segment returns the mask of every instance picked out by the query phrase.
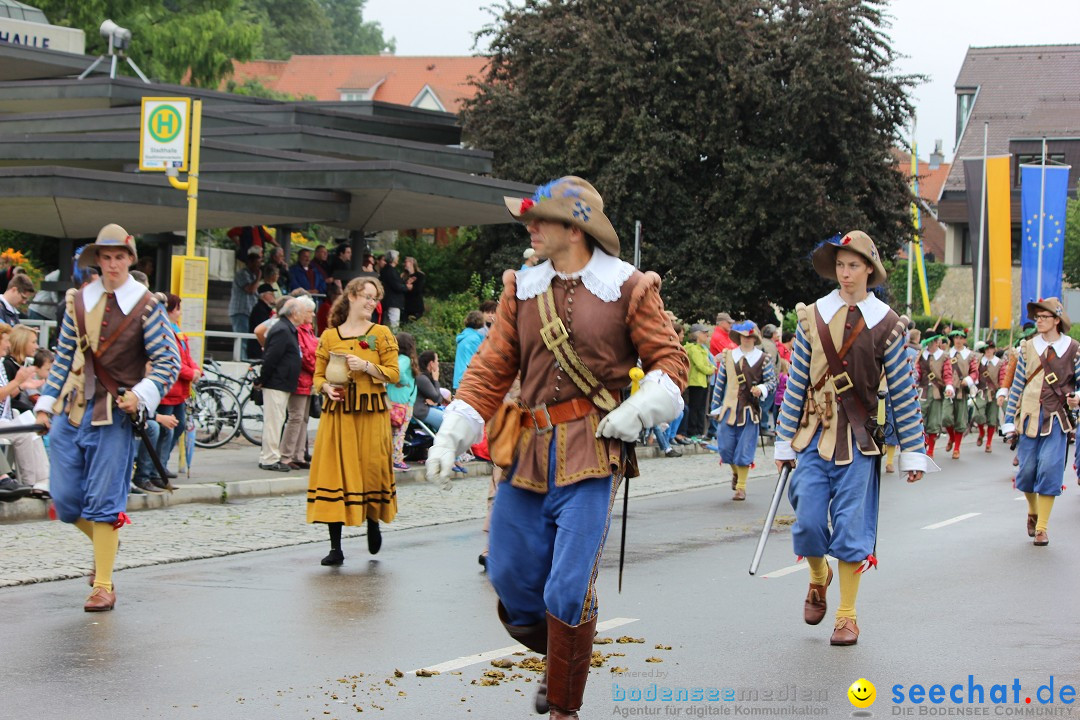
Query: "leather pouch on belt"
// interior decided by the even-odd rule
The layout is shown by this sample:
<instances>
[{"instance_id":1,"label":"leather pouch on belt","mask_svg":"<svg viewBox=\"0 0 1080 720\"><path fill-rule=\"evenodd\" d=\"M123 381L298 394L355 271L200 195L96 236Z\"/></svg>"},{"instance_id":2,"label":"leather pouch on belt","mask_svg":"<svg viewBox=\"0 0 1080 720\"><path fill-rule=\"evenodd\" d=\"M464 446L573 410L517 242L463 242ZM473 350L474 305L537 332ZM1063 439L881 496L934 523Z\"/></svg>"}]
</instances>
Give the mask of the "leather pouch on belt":
<instances>
[{"instance_id":1,"label":"leather pouch on belt","mask_svg":"<svg viewBox=\"0 0 1080 720\"><path fill-rule=\"evenodd\" d=\"M515 454L523 427L524 421L528 414L524 407L516 403L503 403L489 421L486 427L489 453L493 463L500 468L507 469L513 464Z\"/></svg>"}]
</instances>

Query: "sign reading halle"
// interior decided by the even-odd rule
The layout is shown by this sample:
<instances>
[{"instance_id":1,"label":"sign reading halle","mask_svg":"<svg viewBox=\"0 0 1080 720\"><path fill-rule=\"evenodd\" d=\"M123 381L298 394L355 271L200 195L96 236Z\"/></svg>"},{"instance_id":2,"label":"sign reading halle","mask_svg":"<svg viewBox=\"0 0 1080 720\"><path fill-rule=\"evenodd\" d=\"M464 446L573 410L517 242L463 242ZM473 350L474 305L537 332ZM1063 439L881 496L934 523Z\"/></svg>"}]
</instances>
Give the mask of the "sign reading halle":
<instances>
[{"instance_id":1,"label":"sign reading halle","mask_svg":"<svg viewBox=\"0 0 1080 720\"><path fill-rule=\"evenodd\" d=\"M140 150L139 167L141 171L164 171L172 167L181 172L187 172L189 139L190 133L190 98L157 98L143 97L140 130Z\"/></svg>"}]
</instances>

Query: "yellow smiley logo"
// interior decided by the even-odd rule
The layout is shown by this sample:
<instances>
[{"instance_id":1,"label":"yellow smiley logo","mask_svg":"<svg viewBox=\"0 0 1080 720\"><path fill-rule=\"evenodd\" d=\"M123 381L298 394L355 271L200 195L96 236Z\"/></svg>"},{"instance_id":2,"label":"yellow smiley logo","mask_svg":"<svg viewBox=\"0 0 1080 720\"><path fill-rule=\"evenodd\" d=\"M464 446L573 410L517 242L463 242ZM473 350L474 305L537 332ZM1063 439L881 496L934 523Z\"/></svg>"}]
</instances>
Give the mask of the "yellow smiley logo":
<instances>
[{"instance_id":1,"label":"yellow smiley logo","mask_svg":"<svg viewBox=\"0 0 1080 720\"><path fill-rule=\"evenodd\" d=\"M864 678L860 678L851 685L848 690L848 696L849 700L854 707L863 709L871 706L874 702L876 698L876 689L874 685Z\"/></svg>"}]
</instances>

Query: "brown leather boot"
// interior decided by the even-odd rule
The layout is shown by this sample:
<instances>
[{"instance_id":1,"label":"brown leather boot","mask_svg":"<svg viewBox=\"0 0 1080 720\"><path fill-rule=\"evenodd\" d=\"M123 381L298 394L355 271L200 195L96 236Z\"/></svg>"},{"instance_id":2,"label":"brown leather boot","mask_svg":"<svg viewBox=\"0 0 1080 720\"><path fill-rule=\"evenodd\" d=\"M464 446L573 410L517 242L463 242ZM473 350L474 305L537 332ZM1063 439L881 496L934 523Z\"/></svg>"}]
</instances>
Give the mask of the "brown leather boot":
<instances>
[{"instance_id":1,"label":"brown leather boot","mask_svg":"<svg viewBox=\"0 0 1080 720\"><path fill-rule=\"evenodd\" d=\"M744 490L740 489L736 489L733 495L733 501L744 501L746 498L746 494Z\"/></svg>"},{"instance_id":2,"label":"brown leather boot","mask_svg":"<svg viewBox=\"0 0 1080 720\"><path fill-rule=\"evenodd\" d=\"M854 618L843 617L837 619L834 630L829 643L834 646L848 646L857 644L859 633L859 629Z\"/></svg>"},{"instance_id":3,"label":"brown leather boot","mask_svg":"<svg viewBox=\"0 0 1080 720\"><path fill-rule=\"evenodd\" d=\"M1049 543L1047 532L1044 529L1035 533L1033 545L1038 546L1047 546Z\"/></svg>"},{"instance_id":4,"label":"brown leather boot","mask_svg":"<svg viewBox=\"0 0 1080 720\"><path fill-rule=\"evenodd\" d=\"M1035 537L1036 533L1036 526L1038 517L1037 514L1028 514L1027 517L1026 527L1028 536L1031 537Z\"/></svg>"},{"instance_id":5,"label":"brown leather boot","mask_svg":"<svg viewBox=\"0 0 1080 720\"><path fill-rule=\"evenodd\" d=\"M497 607L499 618L510 636L526 647L542 656L547 655L548 633L547 622L541 622L527 626L515 626L508 623L505 609L500 600ZM547 695L547 672L537 685L537 691L534 697L534 706L537 714L546 714L549 710Z\"/></svg>"},{"instance_id":6,"label":"brown leather boot","mask_svg":"<svg viewBox=\"0 0 1080 720\"><path fill-rule=\"evenodd\" d=\"M827 611L826 594L827 587L830 585L833 578L833 571L829 565L826 583L822 585L810 583L808 592L804 604L804 621L810 625L816 625L821 622Z\"/></svg>"},{"instance_id":7,"label":"brown leather boot","mask_svg":"<svg viewBox=\"0 0 1080 720\"><path fill-rule=\"evenodd\" d=\"M114 608L116 600L115 588L111 591L101 587L94 587L88 597L84 605L84 611L89 612L96 612L109 611Z\"/></svg>"},{"instance_id":8,"label":"brown leather boot","mask_svg":"<svg viewBox=\"0 0 1080 720\"><path fill-rule=\"evenodd\" d=\"M586 683L589 675L597 617L575 626L570 626L548 613L547 617L548 625L549 651L547 663L548 671L548 699L550 706L550 719L557 720L578 718L577 712L581 706Z\"/></svg>"}]
</instances>

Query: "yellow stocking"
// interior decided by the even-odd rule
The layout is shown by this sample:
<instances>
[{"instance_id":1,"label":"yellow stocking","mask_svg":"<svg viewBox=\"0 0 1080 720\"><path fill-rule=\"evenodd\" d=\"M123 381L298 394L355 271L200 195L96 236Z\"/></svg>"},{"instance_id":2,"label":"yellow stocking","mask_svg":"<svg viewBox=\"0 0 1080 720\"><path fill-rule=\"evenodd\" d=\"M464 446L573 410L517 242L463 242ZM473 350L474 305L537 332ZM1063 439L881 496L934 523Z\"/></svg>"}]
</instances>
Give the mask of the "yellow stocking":
<instances>
[{"instance_id":1,"label":"yellow stocking","mask_svg":"<svg viewBox=\"0 0 1080 720\"><path fill-rule=\"evenodd\" d=\"M893 445L886 445L886 465L893 465L894 461L895 453L897 446Z\"/></svg>"},{"instance_id":2,"label":"yellow stocking","mask_svg":"<svg viewBox=\"0 0 1080 720\"><path fill-rule=\"evenodd\" d=\"M93 531L93 523L81 517L75 521L74 525L85 534L93 541L94 536Z\"/></svg>"},{"instance_id":3,"label":"yellow stocking","mask_svg":"<svg viewBox=\"0 0 1080 720\"><path fill-rule=\"evenodd\" d=\"M828 571L828 565L825 557L807 557L806 559L810 569L810 581L812 584L825 585L827 581Z\"/></svg>"},{"instance_id":4,"label":"yellow stocking","mask_svg":"<svg viewBox=\"0 0 1080 720\"><path fill-rule=\"evenodd\" d=\"M93 527L94 555L95 559L95 578L94 587L100 587L110 591L113 589L111 577L119 545L119 534L111 523L101 522L94 522Z\"/></svg>"},{"instance_id":5,"label":"yellow stocking","mask_svg":"<svg viewBox=\"0 0 1080 720\"><path fill-rule=\"evenodd\" d=\"M838 571L840 594L840 600L836 615L837 619L847 617L852 619L856 618L855 606L861 575L855 572L862 563L855 563L840 561Z\"/></svg>"},{"instance_id":6,"label":"yellow stocking","mask_svg":"<svg viewBox=\"0 0 1080 720\"><path fill-rule=\"evenodd\" d=\"M736 489L741 490L745 490L746 487L749 468L748 466L735 466L735 471L737 480Z\"/></svg>"},{"instance_id":7,"label":"yellow stocking","mask_svg":"<svg viewBox=\"0 0 1080 720\"><path fill-rule=\"evenodd\" d=\"M1036 532L1046 532L1050 515L1055 500L1055 496L1041 495L1037 495L1037 513L1038 517L1036 527Z\"/></svg>"},{"instance_id":8,"label":"yellow stocking","mask_svg":"<svg viewBox=\"0 0 1080 720\"><path fill-rule=\"evenodd\" d=\"M1030 492L1032 493L1025 492L1024 494L1027 500L1028 506L1028 514L1033 515L1039 514L1039 509L1037 503L1037 498L1039 497L1036 493Z\"/></svg>"}]
</instances>

